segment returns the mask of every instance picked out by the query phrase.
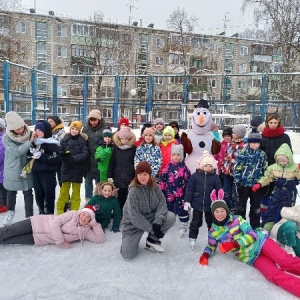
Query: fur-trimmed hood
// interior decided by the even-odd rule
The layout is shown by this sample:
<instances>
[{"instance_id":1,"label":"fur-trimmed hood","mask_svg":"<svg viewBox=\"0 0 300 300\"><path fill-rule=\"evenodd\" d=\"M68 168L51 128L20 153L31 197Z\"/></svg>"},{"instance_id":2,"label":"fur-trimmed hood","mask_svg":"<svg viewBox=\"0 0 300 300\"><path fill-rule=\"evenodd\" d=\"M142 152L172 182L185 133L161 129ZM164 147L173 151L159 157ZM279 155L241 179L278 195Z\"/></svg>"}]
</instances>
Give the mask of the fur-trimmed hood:
<instances>
[{"instance_id":1,"label":"fur-trimmed hood","mask_svg":"<svg viewBox=\"0 0 300 300\"><path fill-rule=\"evenodd\" d=\"M68 132L67 132L62 135L62 139L66 139L71 137L71 134ZM82 132L80 134L83 139L87 141L88 139L88 135Z\"/></svg>"},{"instance_id":2,"label":"fur-trimmed hood","mask_svg":"<svg viewBox=\"0 0 300 300\"><path fill-rule=\"evenodd\" d=\"M115 145L120 148L123 146L120 140L119 135L119 131L117 131L113 134L113 138L112 138ZM128 146L130 147L134 146L136 139L136 138L135 134L131 131L131 136L129 140Z\"/></svg>"}]
</instances>

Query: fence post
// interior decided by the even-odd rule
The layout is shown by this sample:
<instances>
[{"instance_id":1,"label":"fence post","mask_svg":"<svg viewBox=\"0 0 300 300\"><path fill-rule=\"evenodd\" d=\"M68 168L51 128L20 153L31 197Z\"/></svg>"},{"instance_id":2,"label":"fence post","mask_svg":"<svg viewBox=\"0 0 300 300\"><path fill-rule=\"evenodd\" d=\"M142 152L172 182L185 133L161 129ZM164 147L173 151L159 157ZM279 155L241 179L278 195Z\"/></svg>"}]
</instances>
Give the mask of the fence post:
<instances>
[{"instance_id":1,"label":"fence post","mask_svg":"<svg viewBox=\"0 0 300 300\"><path fill-rule=\"evenodd\" d=\"M149 82L148 99L148 103L146 105L146 116L147 122L152 123L152 118L153 100L153 77L151 74L149 77Z\"/></svg>"},{"instance_id":2,"label":"fence post","mask_svg":"<svg viewBox=\"0 0 300 300\"><path fill-rule=\"evenodd\" d=\"M31 71L31 81L32 95L31 100L32 118L32 124L33 126L36 122L36 110L37 104L36 89L37 91L36 84L36 70L33 68Z\"/></svg>"},{"instance_id":3,"label":"fence post","mask_svg":"<svg viewBox=\"0 0 300 300\"><path fill-rule=\"evenodd\" d=\"M261 102L261 116L263 120L265 119L266 105L267 101L267 97L268 79L268 75L266 74L264 74L262 78L262 85Z\"/></svg>"},{"instance_id":4,"label":"fence post","mask_svg":"<svg viewBox=\"0 0 300 300\"><path fill-rule=\"evenodd\" d=\"M293 103L295 104L291 104L293 105L293 131L295 131L296 124L297 120L297 104Z\"/></svg>"},{"instance_id":5,"label":"fence post","mask_svg":"<svg viewBox=\"0 0 300 300\"><path fill-rule=\"evenodd\" d=\"M52 78L52 92L53 90L52 97L53 97L52 102L53 100L52 109L52 114L56 116L57 114L57 75L53 75Z\"/></svg>"},{"instance_id":6,"label":"fence post","mask_svg":"<svg viewBox=\"0 0 300 300\"><path fill-rule=\"evenodd\" d=\"M82 121L84 125L86 123L87 111L87 106L88 90L88 76L86 75L84 75L84 80L83 97L83 112Z\"/></svg>"},{"instance_id":7,"label":"fence post","mask_svg":"<svg viewBox=\"0 0 300 300\"><path fill-rule=\"evenodd\" d=\"M183 100L184 102L181 110L182 128L185 129L187 128L187 109L186 109L188 101L189 95L189 75L185 74L184 77L184 91Z\"/></svg>"},{"instance_id":8,"label":"fence post","mask_svg":"<svg viewBox=\"0 0 300 300\"><path fill-rule=\"evenodd\" d=\"M119 82L120 80L119 75L116 75L115 78L115 98L113 106L113 125L114 127L118 127L118 116L119 98Z\"/></svg>"},{"instance_id":9,"label":"fence post","mask_svg":"<svg viewBox=\"0 0 300 300\"><path fill-rule=\"evenodd\" d=\"M9 90L10 86L9 81L9 72L10 66L8 61L4 61L3 65L4 69L4 91L5 109L6 114L9 110L10 112L9 99ZM13 108L12 109L13 111Z\"/></svg>"}]
</instances>

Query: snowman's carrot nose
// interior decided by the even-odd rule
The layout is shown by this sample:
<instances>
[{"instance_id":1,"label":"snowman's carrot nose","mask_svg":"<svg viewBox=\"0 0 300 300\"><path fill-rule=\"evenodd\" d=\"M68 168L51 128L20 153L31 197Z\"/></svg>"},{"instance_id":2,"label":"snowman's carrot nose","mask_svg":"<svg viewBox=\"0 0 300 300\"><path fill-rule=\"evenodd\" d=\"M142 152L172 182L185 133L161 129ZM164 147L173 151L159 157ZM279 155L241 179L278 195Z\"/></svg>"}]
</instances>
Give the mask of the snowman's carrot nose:
<instances>
[{"instance_id":1,"label":"snowman's carrot nose","mask_svg":"<svg viewBox=\"0 0 300 300\"><path fill-rule=\"evenodd\" d=\"M204 120L204 116L202 115L201 114L198 118L198 124L202 124Z\"/></svg>"}]
</instances>

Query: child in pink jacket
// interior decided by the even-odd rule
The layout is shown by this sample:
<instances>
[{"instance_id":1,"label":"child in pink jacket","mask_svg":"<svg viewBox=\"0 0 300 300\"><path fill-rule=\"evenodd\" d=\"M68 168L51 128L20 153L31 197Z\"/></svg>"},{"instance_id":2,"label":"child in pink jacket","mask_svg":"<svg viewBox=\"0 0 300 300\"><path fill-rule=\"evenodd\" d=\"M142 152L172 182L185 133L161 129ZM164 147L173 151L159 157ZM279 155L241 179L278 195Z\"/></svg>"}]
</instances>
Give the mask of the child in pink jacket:
<instances>
[{"instance_id":1,"label":"child in pink jacket","mask_svg":"<svg viewBox=\"0 0 300 300\"><path fill-rule=\"evenodd\" d=\"M23 244L40 246L44 245L53 244L66 248L72 248L72 242L81 240L82 244L84 239L97 243L101 243L105 241L105 236L100 224L95 221L95 207L88 205L80 211L69 211L60 215L36 215L22 221L15 223L8 227L0 228L0 245L15 244Z\"/></svg>"}]
</instances>

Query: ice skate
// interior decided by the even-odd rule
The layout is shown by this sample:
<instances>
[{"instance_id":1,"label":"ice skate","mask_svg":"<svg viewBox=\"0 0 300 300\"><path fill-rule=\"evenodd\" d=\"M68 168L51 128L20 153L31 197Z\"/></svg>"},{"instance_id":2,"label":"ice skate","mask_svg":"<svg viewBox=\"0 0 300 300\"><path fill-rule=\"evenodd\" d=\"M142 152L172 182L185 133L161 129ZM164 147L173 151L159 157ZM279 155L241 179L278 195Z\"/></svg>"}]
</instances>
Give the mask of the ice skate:
<instances>
[{"instance_id":1,"label":"ice skate","mask_svg":"<svg viewBox=\"0 0 300 300\"><path fill-rule=\"evenodd\" d=\"M196 240L196 239L189 238L189 242L192 250L195 248Z\"/></svg>"},{"instance_id":2,"label":"ice skate","mask_svg":"<svg viewBox=\"0 0 300 300\"><path fill-rule=\"evenodd\" d=\"M3 226L10 226L12 223L12 221L15 215L15 212L11 210L10 209L7 213L6 217L3 223Z\"/></svg>"},{"instance_id":3,"label":"ice skate","mask_svg":"<svg viewBox=\"0 0 300 300\"><path fill-rule=\"evenodd\" d=\"M156 241L148 237L146 241L146 245L145 249L154 253L159 252L159 253L163 253L164 252L164 248L161 246L161 242L160 241Z\"/></svg>"},{"instance_id":4,"label":"ice skate","mask_svg":"<svg viewBox=\"0 0 300 300\"><path fill-rule=\"evenodd\" d=\"M187 232L188 226L188 222L181 222L181 224L180 237L181 237Z\"/></svg>"}]
</instances>

